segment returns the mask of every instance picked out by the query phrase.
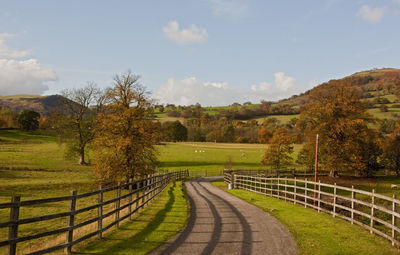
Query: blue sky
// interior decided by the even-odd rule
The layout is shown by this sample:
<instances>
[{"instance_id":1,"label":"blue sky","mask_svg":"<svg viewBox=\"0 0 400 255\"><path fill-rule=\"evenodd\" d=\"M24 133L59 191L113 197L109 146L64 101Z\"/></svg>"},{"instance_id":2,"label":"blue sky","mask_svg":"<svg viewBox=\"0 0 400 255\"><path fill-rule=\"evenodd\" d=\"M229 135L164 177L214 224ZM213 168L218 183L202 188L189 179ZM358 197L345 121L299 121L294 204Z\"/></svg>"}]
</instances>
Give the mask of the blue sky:
<instances>
[{"instance_id":1,"label":"blue sky","mask_svg":"<svg viewBox=\"0 0 400 255\"><path fill-rule=\"evenodd\" d=\"M237 102L281 99L306 90L319 83L367 69L387 67L400 68L400 0L362 1L337 0L269 1L211 0L155 1L19 1L0 1L0 94L55 94L66 88L83 87L87 81L94 81L101 87L111 86L113 75L130 70L142 76L141 81L161 103L192 104L199 102L203 105L223 105Z\"/></svg>"}]
</instances>

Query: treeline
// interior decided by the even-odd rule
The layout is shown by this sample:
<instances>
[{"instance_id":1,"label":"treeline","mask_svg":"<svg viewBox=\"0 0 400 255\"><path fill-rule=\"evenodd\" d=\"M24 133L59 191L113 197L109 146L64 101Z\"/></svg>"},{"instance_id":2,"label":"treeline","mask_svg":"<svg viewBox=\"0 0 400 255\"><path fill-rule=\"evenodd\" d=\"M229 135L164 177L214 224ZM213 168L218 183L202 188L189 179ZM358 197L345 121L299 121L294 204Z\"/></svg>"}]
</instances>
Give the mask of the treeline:
<instances>
[{"instance_id":1,"label":"treeline","mask_svg":"<svg viewBox=\"0 0 400 255\"><path fill-rule=\"evenodd\" d=\"M361 100L359 89L344 81L333 81L327 86L315 88L309 95L310 99L308 103L303 106L300 117L295 126L304 144L296 159L296 163L304 166L310 170L314 170L317 134L319 138L319 166L330 171L330 175L334 176L343 171L350 171L359 176L371 176L379 170L393 171L400 176L400 124L399 119L378 121L366 112L366 106ZM280 170L291 164L293 160L292 155L293 149L292 145L299 137L293 137L288 129L282 127L269 139L270 144L263 158L262 163L274 169ZM400 92L396 95L400 98Z\"/></svg>"},{"instance_id":2,"label":"treeline","mask_svg":"<svg viewBox=\"0 0 400 255\"><path fill-rule=\"evenodd\" d=\"M238 143L268 143L274 132L279 128L283 126L290 130L293 136L299 137L298 142L302 141L296 130L295 125L298 119L294 118L287 124L283 124L275 118L269 118L259 124L256 120L246 121L231 120L225 117L219 118L203 116L200 118L193 118L185 120L183 125L178 121L172 122L168 121L160 125L162 139L166 141L180 141L203 142L215 142ZM173 137L179 137L182 139L170 139ZM188 135L179 135L179 133L184 133ZM179 132L176 126L180 126Z\"/></svg>"},{"instance_id":3,"label":"treeline","mask_svg":"<svg viewBox=\"0 0 400 255\"><path fill-rule=\"evenodd\" d=\"M38 112L27 109L17 113L10 109L6 107L0 107L0 128L12 128L19 129L25 131L33 131L38 129L40 125L44 120Z\"/></svg>"},{"instance_id":4,"label":"treeline","mask_svg":"<svg viewBox=\"0 0 400 255\"><path fill-rule=\"evenodd\" d=\"M276 115L292 115L300 113L299 108L295 108L289 105L285 104L274 104L273 102L265 101L261 101L260 105L253 105L249 102L243 104L243 106L237 103L235 103L225 109L219 109L217 114L211 115L217 119L226 118L233 120L247 120L263 116ZM191 106L176 106L172 104L169 104L165 106L161 105L157 105L156 107L160 112L164 112L170 117L181 117L186 119L191 118L199 118L203 116L207 117L211 117L202 106L198 104Z\"/></svg>"}]
</instances>

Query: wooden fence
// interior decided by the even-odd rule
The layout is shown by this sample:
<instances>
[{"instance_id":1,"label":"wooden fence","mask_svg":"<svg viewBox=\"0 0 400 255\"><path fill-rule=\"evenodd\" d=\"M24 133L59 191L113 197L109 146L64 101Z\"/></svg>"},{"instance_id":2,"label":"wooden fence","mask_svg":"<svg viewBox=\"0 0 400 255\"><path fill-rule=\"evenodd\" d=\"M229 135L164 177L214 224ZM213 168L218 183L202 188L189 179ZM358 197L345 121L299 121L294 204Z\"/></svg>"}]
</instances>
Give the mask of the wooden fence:
<instances>
[{"instance_id":1,"label":"wooden fence","mask_svg":"<svg viewBox=\"0 0 400 255\"><path fill-rule=\"evenodd\" d=\"M13 196L10 203L4 203L0 204L0 209L8 209L10 213L9 221L5 222L0 222L0 229L9 227L8 240L0 240L0 247L8 245L8 253L11 255L17 254L17 243L38 239L44 237L58 235L64 233L66 234L65 242L29 253L30 254L40 254L49 253L63 248L66 252L70 253L73 246L87 239L95 236L102 237L102 233L107 230L116 225L118 227L120 222L126 219L131 218L132 214L142 208L154 198L172 181L184 178L188 176L188 170L183 171L173 172L162 174L152 175L140 180L131 180L124 184L119 183L115 187L104 188L100 185L98 190L86 193L79 194L75 191L71 191L69 196L22 201L19 196ZM69 207L67 211L48 215L39 215L35 217L21 219L20 212L21 207L28 206L52 203L61 201L69 201ZM19 236L18 229L21 225L55 219L67 217L67 225L61 228L31 235ZM76 203L80 199L85 198L97 195L97 203L86 207L77 209ZM87 219L76 224L75 220L76 216L91 210L97 210L97 217ZM80 235L74 231L90 224L97 224L96 230L88 233L84 232ZM111 191L116 191L116 196L107 200L103 200L103 193ZM107 211L104 210L105 206L115 204L111 210ZM112 221L105 222L104 218L115 216ZM121 190L127 190L127 194L121 195ZM107 226L102 224L107 222Z\"/></svg>"},{"instance_id":2,"label":"wooden fence","mask_svg":"<svg viewBox=\"0 0 400 255\"><path fill-rule=\"evenodd\" d=\"M295 169L289 170L280 171L265 169L228 169L230 170L224 169L223 172L224 179L226 183L231 183L231 179L232 179L234 174L245 175L251 175L267 177L276 177L280 176L287 177L303 177L307 176L314 175L314 172L300 171L296 171ZM320 175L327 175L327 173L320 173Z\"/></svg>"},{"instance_id":3,"label":"wooden fence","mask_svg":"<svg viewBox=\"0 0 400 255\"><path fill-rule=\"evenodd\" d=\"M371 192L347 187L310 181L303 179L280 177L275 178L250 175L231 174L226 172L224 175L225 182L232 183L234 188L247 190L302 205L307 208L312 208L320 212L324 212L330 214L335 217L341 218L368 229L372 233L379 235L391 241L393 246L400 247L400 243L398 239L398 234L400 230L398 226L398 219L400 216L398 209L400 202L395 195L391 197L386 196L375 193L375 189Z\"/></svg>"}]
</instances>

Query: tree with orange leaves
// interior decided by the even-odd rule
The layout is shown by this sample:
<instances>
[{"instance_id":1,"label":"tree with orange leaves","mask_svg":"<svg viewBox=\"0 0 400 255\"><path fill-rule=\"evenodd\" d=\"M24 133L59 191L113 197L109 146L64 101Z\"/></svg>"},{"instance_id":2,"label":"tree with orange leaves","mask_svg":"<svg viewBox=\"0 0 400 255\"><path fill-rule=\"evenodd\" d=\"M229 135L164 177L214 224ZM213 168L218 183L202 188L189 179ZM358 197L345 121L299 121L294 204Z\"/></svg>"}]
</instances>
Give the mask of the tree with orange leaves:
<instances>
[{"instance_id":1,"label":"tree with orange leaves","mask_svg":"<svg viewBox=\"0 0 400 255\"><path fill-rule=\"evenodd\" d=\"M280 127L282 128L277 129L273 136L270 140L270 144L265 152L261 162L265 165L270 167L275 170L279 173L279 169L280 170L284 168L292 162L292 158L290 155L293 151L292 140L291 136L288 134L288 130L284 127Z\"/></svg>"},{"instance_id":2,"label":"tree with orange leaves","mask_svg":"<svg viewBox=\"0 0 400 255\"><path fill-rule=\"evenodd\" d=\"M156 126L151 120L153 113L153 105L145 89L139 82L139 76L134 75L130 71L121 75L116 75L114 79L114 87L110 88L106 93L106 102L102 112L98 114L96 122L96 136L93 143L93 148L96 156L95 169L99 177L104 180L113 180L123 178L129 179L141 175L153 173L156 165L156 152L154 146L158 139Z\"/></svg>"},{"instance_id":3,"label":"tree with orange leaves","mask_svg":"<svg viewBox=\"0 0 400 255\"><path fill-rule=\"evenodd\" d=\"M367 126L374 120L366 113L365 105L360 100L360 91L356 88L342 81L332 81L311 91L309 95L310 102L304 106L300 116L300 121L299 126L303 126L308 143L315 144L315 136L319 133L319 151L325 167L330 171L330 175L332 176L341 171L354 171L356 175L371 175L379 166L376 160L380 154L378 134ZM309 153L315 153L312 149Z\"/></svg>"}]
</instances>

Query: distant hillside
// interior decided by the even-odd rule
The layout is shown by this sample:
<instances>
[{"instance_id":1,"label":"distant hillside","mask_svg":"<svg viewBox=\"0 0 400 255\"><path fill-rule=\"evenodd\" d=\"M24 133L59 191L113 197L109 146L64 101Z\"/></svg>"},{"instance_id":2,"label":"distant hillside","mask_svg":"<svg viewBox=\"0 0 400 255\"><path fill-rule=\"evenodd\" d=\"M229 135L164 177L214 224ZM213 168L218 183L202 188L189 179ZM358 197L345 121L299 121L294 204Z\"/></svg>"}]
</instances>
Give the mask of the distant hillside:
<instances>
[{"instance_id":1,"label":"distant hillside","mask_svg":"<svg viewBox=\"0 0 400 255\"><path fill-rule=\"evenodd\" d=\"M385 118L389 119L400 115L400 103L396 95L396 90L400 90L400 69L386 68L359 72L343 78L339 80L345 80L354 85L360 87L362 100L367 103L368 111L376 117L381 119ZM0 106L8 107L17 112L27 109L35 110L44 116L48 116L55 108L61 104L62 96L58 95L45 96L33 95L14 95L12 96L0 96ZM276 118L284 123L289 121L293 118L298 118L298 114L301 106L309 101L308 96L314 88L299 95L293 96L287 99L269 103L273 110L266 114L256 114L252 117L247 119L255 119L260 122L267 118ZM261 104L252 104L248 102L241 105L237 103L231 106L209 107L205 107L200 111L211 116L217 115L224 116L234 116L235 119L244 120L240 116L248 112L255 111L263 105ZM160 107L156 107L155 111L156 119L163 121L170 120L182 120L187 117L184 114L197 106L187 107L182 107L171 105L167 105L160 110ZM329 81L318 86L329 86ZM387 106L387 111L381 111L382 106ZM230 114L235 111L235 114ZM285 114L280 113L285 112Z\"/></svg>"},{"instance_id":2,"label":"distant hillside","mask_svg":"<svg viewBox=\"0 0 400 255\"><path fill-rule=\"evenodd\" d=\"M400 115L400 103L395 92L400 90L400 69L387 68L359 72L338 80L344 80L355 86L360 88L362 100L366 103L369 113L375 117L381 119L387 119L398 118ZM241 104L235 103L229 106L207 107L203 107L203 113L212 116L216 115L225 116L232 116L238 120L244 120L241 113L248 114L247 120L256 120L261 124L265 119L274 118L284 123L288 123L291 119L299 117L301 106L309 101L309 93L317 87L329 86L330 81L319 85L314 88L299 95L295 95L287 99L281 100L278 102L265 102L262 104L249 104L249 102ZM197 106L187 107L182 107L171 105L166 105L161 112L157 107L155 113L160 121L173 120L179 119L183 122L185 117L185 112L189 108L195 109ZM268 105L276 110L262 111L263 106Z\"/></svg>"},{"instance_id":3,"label":"distant hillside","mask_svg":"<svg viewBox=\"0 0 400 255\"><path fill-rule=\"evenodd\" d=\"M355 86L360 87L362 92L361 98L365 99L369 98L373 99L381 97L387 98L392 104L395 99L395 93L400 87L400 69L388 68L384 68L382 69L376 69L365 71L355 73L349 76L343 78L338 80L343 80L348 82ZM291 98L282 100L278 103L293 105L294 106L300 106L308 101L308 94L314 89L321 86L329 86L329 82L327 82L317 86L314 88L299 95L292 96Z\"/></svg>"},{"instance_id":4,"label":"distant hillside","mask_svg":"<svg viewBox=\"0 0 400 255\"><path fill-rule=\"evenodd\" d=\"M47 116L53 111L55 107L61 105L62 96L58 95L43 96L35 95L14 95L12 96L0 96L0 107L6 107L11 108L14 112L19 112L26 109L33 110L40 113L43 116Z\"/></svg>"}]
</instances>

